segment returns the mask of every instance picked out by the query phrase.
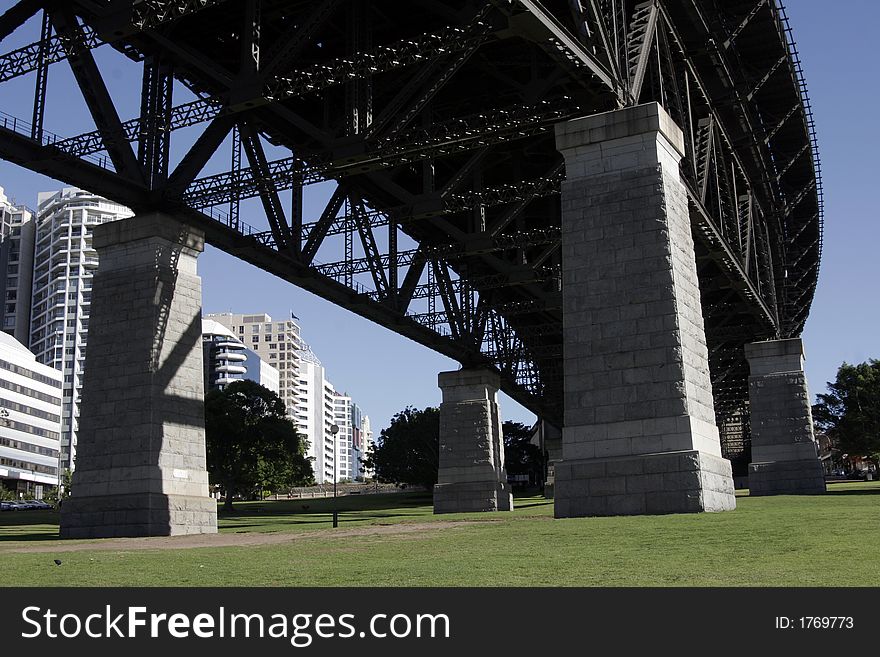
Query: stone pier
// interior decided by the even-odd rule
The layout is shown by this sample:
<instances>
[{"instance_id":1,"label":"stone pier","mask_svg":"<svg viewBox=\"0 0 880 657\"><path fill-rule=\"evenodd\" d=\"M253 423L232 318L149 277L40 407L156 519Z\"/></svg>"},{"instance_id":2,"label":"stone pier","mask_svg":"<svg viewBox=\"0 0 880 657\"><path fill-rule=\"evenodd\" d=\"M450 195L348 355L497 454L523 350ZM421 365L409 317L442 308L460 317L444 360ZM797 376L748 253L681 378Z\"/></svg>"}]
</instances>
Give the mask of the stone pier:
<instances>
[{"instance_id":1,"label":"stone pier","mask_svg":"<svg viewBox=\"0 0 880 657\"><path fill-rule=\"evenodd\" d=\"M216 502L209 497L205 451L201 330L201 282L196 271L196 260L204 245L204 234L161 214L150 214L95 226L92 240L101 262L94 277L84 383L81 401L76 464L72 484L72 497L64 502L61 513L61 537L74 538L171 535L216 532Z\"/></svg>"},{"instance_id":2,"label":"stone pier","mask_svg":"<svg viewBox=\"0 0 880 657\"><path fill-rule=\"evenodd\" d=\"M800 494L824 493L826 489L824 475L820 462L814 434L810 400L803 368L803 347L801 339L785 339L746 344L745 352L750 367L749 394L752 460L749 466L749 495Z\"/></svg>"},{"instance_id":3,"label":"stone pier","mask_svg":"<svg viewBox=\"0 0 880 657\"><path fill-rule=\"evenodd\" d=\"M565 405L562 461L555 465L555 511L556 517L720 511L736 508L730 462L721 456L708 368L708 359L686 192L678 171L684 149L682 132L660 105L653 103L556 124L557 147L565 158L566 176L562 191L564 374Z\"/></svg>"},{"instance_id":4,"label":"stone pier","mask_svg":"<svg viewBox=\"0 0 880 657\"><path fill-rule=\"evenodd\" d=\"M434 489L434 513L485 511L509 511L514 507L505 469L501 422L497 397L500 382L497 374L485 367L440 373L438 378L443 398L440 408L439 464L438 481Z\"/></svg>"}]
</instances>

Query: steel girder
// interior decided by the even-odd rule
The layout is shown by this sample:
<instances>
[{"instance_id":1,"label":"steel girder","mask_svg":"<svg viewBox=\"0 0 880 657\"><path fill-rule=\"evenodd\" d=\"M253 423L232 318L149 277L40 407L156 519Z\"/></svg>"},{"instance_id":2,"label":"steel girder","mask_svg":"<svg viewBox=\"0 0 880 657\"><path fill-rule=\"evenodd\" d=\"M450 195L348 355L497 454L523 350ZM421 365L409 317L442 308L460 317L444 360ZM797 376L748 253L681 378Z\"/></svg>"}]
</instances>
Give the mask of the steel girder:
<instances>
[{"instance_id":1,"label":"steel girder","mask_svg":"<svg viewBox=\"0 0 880 657\"><path fill-rule=\"evenodd\" d=\"M45 7L47 20L39 42L0 56L0 82L32 71L37 77L33 120L0 122L1 156L140 210L163 209L206 228L211 243L466 364L493 363L502 374L505 390L550 421L562 422L559 188L564 172L549 129L559 120L651 100L662 102L684 131L687 152L682 167L690 198L716 405L728 455L747 449L743 344L754 339L798 334L810 305L821 246L821 184L807 98L783 13L773 0L668 1L580 0L413 1L417 10L403 14L392 0L250 0L240 3L199 0L52 3L23 0L0 17L0 37L14 30ZM42 128L46 67L68 58L99 130L81 135L56 136ZM104 43L143 65L141 116L124 122L117 116L89 51ZM336 179L340 185L317 222L302 221L302 190L307 184ZM206 127L172 170L169 159L176 130L201 125ZM241 221L240 202L259 197L268 231ZM231 171L201 173L217 149L232 141ZM198 97L175 107L171 102L173 84L183 85ZM268 147L289 149L291 157L268 160ZM292 189L289 211L281 200Z\"/></svg>"}]
</instances>

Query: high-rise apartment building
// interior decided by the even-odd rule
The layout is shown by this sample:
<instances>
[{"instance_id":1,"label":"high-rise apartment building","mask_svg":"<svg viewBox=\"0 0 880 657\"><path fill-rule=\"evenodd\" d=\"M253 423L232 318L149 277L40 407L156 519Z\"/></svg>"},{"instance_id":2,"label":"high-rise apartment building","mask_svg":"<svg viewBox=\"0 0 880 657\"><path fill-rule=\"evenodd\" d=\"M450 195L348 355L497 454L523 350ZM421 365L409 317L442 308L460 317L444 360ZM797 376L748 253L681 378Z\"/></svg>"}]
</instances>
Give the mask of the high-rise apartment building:
<instances>
[{"instance_id":1,"label":"high-rise apartment building","mask_svg":"<svg viewBox=\"0 0 880 657\"><path fill-rule=\"evenodd\" d=\"M336 392L333 397L334 417L334 422L340 429L337 435L336 457L337 480L347 480L354 481L360 479L364 476L362 461L366 454L364 422L369 430L369 418L363 414L362 410L352 399L348 394Z\"/></svg>"},{"instance_id":2,"label":"high-rise apartment building","mask_svg":"<svg viewBox=\"0 0 880 657\"><path fill-rule=\"evenodd\" d=\"M374 437L369 416L364 415L362 422L362 459L367 456L374 441ZM373 476L373 471L363 466L362 461L359 467L359 476L365 478L369 478Z\"/></svg>"},{"instance_id":3,"label":"high-rise apartment building","mask_svg":"<svg viewBox=\"0 0 880 657\"><path fill-rule=\"evenodd\" d=\"M298 397L297 385L300 357L299 352L304 349L299 326L293 318L282 321L276 321L266 314L250 314L217 313L205 315L205 318L216 322L230 330L247 348L252 350L264 361L278 370L279 375L278 394L286 404L288 416L295 420Z\"/></svg>"},{"instance_id":4,"label":"high-rise apartment building","mask_svg":"<svg viewBox=\"0 0 880 657\"><path fill-rule=\"evenodd\" d=\"M22 344L28 345L30 334L31 292L32 285L35 227L34 212L25 206L17 204L7 198L2 187L0 187L0 278L3 282L3 300L0 306L0 330L13 336Z\"/></svg>"},{"instance_id":5,"label":"high-rise apartment building","mask_svg":"<svg viewBox=\"0 0 880 657\"><path fill-rule=\"evenodd\" d=\"M61 438L61 468L74 468L78 411L84 368L91 296L91 280L98 263L97 253L92 247L91 229L96 225L134 215L129 209L103 198L76 188L65 188L60 191L39 193L38 198L31 307L30 346L38 361L62 372L63 396Z\"/></svg>"},{"instance_id":6,"label":"high-rise apartment building","mask_svg":"<svg viewBox=\"0 0 880 657\"><path fill-rule=\"evenodd\" d=\"M41 499L45 487L59 484L61 389L61 372L36 362L34 355L18 341L6 333L0 333L0 483L4 488Z\"/></svg>"},{"instance_id":7,"label":"high-rise apartment building","mask_svg":"<svg viewBox=\"0 0 880 657\"><path fill-rule=\"evenodd\" d=\"M221 324L211 319L202 319L203 362L205 377L205 392L211 389L223 389L234 381L247 379L259 383L278 395L279 389L279 371L267 363L255 352L247 348L241 340L230 330Z\"/></svg>"},{"instance_id":8,"label":"high-rise apartment building","mask_svg":"<svg viewBox=\"0 0 880 657\"><path fill-rule=\"evenodd\" d=\"M297 382L297 406L295 410L295 421L299 432L307 438L309 445L307 455L312 458L316 482L320 484L333 480L334 464L333 440L330 428L333 423L333 388L326 379L324 367L309 346L305 345L301 353Z\"/></svg>"}]
</instances>

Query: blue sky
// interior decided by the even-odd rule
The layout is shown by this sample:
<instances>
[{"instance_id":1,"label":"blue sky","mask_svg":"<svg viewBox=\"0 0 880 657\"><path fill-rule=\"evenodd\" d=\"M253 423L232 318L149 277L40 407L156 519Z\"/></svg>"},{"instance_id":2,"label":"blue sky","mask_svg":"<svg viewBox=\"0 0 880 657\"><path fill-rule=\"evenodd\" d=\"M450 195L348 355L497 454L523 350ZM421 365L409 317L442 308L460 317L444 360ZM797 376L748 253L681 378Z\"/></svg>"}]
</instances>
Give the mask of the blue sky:
<instances>
[{"instance_id":1,"label":"blue sky","mask_svg":"<svg viewBox=\"0 0 880 657\"><path fill-rule=\"evenodd\" d=\"M880 256L876 253L880 238L876 193L880 183L876 154L880 152L880 133L876 117L880 96L876 85L878 61L874 28L880 20L880 4L873 0L791 0L788 10L813 102L823 168L826 205L824 250L818 290L804 334L809 385L813 394L824 391L826 381L833 379L840 362L860 362L880 355L877 339L880 316ZM326 367L336 388L349 392L372 419L375 430L385 427L393 414L408 405L420 407L438 404L437 372L457 368L455 362L210 247L200 259L205 312L266 312L275 317L286 317L292 310L300 319L304 335ZM51 66L46 128L66 136L92 129L65 64ZM138 115L137 99L125 90L140 87L139 71L105 47L96 52L111 92L124 119ZM35 206L37 192L60 188L56 182L0 160L0 185L19 202ZM0 111L29 120L33 81L31 77L0 85ZM328 193L327 185L311 188L306 200L306 218L316 218ZM535 416L512 401L502 396L502 413L505 418L531 423ZM36 38L38 27L32 20L26 32L3 41L0 51L5 52ZM174 133L179 144L196 136L197 131ZM225 165L220 156L208 166L219 171ZM248 212L254 205L245 204L241 217L248 222ZM0 12L13 4L8 0L0 0ZM175 102L185 102L186 96L178 95Z\"/></svg>"}]
</instances>

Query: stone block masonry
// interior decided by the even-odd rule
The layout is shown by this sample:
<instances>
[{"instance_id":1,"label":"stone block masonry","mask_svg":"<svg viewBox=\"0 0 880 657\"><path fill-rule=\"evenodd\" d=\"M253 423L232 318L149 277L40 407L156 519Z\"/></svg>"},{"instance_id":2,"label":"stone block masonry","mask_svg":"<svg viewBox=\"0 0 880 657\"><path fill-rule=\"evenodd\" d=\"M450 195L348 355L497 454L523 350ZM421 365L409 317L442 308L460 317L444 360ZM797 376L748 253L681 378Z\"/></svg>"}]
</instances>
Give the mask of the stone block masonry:
<instances>
[{"instance_id":1,"label":"stone block masonry","mask_svg":"<svg viewBox=\"0 0 880 657\"><path fill-rule=\"evenodd\" d=\"M820 463L814 434L810 400L803 368L803 347L801 339L785 339L753 343L745 346L745 353L750 365L749 390L752 461L749 466L749 495L802 494L824 493L826 489L824 474Z\"/></svg>"},{"instance_id":2,"label":"stone block masonry","mask_svg":"<svg viewBox=\"0 0 880 657\"><path fill-rule=\"evenodd\" d=\"M201 336L201 282L196 271L196 258L203 249L204 234L165 215L149 214L104 224L94 228L93 241L100 263L94 279L76 464L72 485L72 497L63 504L61 514L61 537L76 538L216 533L216 502L208 496L204 427L204 399Z\"/></svg>"},{"instance_id":3,"label":"stone block masonry","mask_svg":"<svg viewBox=\"0 0 880 657\"><path fill-rule=\"evenodd\" d=\"M440 411L440 435L438 481L434 489L434 513L444 513L482 511L509 511L514 507L505 469L501 423L497 398L500 382L497 374L485 367L440 373L439 382L443 395Z\"/></svg>"},{"instance_id":4,"label":"stone block masonry","mask_svg":"<svg viewBox=\"0 0 880 657\"><path fill-rule=\"evenodd\" d=\"M708 359L686 191L678 172L684 142L681 131L658 104L652 103L557 124L557 147L566 159L566 178L562 189L564 377L565 406L562 461L556 464L555 506L557 517L729 510L736 507L730 465L721 455L708 369Z\"/></svg>"}]
</instances>

